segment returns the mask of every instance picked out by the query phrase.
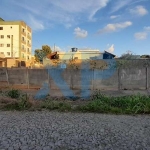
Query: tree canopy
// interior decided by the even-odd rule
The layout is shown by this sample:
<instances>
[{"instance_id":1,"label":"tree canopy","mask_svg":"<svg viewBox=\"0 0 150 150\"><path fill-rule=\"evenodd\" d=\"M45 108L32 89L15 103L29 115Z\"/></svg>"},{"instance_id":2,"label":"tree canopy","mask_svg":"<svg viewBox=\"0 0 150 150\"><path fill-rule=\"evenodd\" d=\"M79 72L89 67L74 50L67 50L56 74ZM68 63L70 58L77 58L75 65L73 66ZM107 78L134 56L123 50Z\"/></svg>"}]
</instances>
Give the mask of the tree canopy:
<instances>
[{"instance_id":1,"label":"tree canopy","mask_svg":"<svg viewBox=\"0 0 150 150\"><path fill-rule=\"evenodd\" d=\"M138 55L136 55L131 52L130 53L128 52L126 53L121 55L120 58L121 59L139 59L141 57Z\"/></svg>"},{"instance_id":2,"label":"tree canopy","mask_svg":"<svg viewBox=\"0 0 150 150\"><path fill-rule=\"evenodd\" d=\"M44 57L51 53L52 51L50 47L51 46L45 45L44 46L43 44L42 49L36 49L35 52L35 60L38 62L42 62Z\"/></svg>"}]
</instances>

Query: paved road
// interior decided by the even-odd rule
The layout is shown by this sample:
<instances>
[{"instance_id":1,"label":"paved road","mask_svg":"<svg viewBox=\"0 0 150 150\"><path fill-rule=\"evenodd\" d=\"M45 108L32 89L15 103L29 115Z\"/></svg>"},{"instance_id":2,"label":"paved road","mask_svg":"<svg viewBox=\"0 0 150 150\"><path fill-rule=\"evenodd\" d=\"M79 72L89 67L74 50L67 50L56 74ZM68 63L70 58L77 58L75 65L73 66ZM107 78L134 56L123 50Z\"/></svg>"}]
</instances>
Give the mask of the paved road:
<instances>
[{"instance_id":1,"label":"paved road","mask_svg":"<svg viewBox=\"0 0 150 150\"><path fill-rule=\"evenodd\" d=\"M63 113L43 111L39 112L0 112L0 150L4 149L13 150L13 149L17 150L21 149L22 150L68 150L102 150L135 150L133 149L142 150L150 150L150 116L146 115L140 116L111 115L85 113L87 114L79 113Z\"/></svg>"}]
</instances>

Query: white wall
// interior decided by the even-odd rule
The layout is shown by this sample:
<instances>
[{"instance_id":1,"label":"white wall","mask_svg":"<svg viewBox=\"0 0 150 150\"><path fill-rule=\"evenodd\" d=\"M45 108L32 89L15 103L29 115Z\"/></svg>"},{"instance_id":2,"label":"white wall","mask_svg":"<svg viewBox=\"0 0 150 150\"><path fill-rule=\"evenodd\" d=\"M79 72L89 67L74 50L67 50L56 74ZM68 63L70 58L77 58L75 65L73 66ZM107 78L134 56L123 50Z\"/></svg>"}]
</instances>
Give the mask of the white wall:
<instances>
[{"instance_id":1,"label":"white wall","mask_svg":"<svg viewBox=\"0 0 150 150\"><path fill-rule=\"evenodd\" d=\"M4 44L4 47L0 47L0 52L4 52L6 58L7 57L12 57L11 50L11 43L12 45L11 40L11 35L13 35L13 51L14 57L19 57L19 25L0 25L0 27L3 27L3 30L0 30L0 35L4 35L4 39L0 38L0 44ZM6 37L8 36L6 35L10 35L10 39ZM10 47L7 47L7 44L10 44ZM10 55L7 54L7 52L10 52Z\"/></svg>"}]
</instances>

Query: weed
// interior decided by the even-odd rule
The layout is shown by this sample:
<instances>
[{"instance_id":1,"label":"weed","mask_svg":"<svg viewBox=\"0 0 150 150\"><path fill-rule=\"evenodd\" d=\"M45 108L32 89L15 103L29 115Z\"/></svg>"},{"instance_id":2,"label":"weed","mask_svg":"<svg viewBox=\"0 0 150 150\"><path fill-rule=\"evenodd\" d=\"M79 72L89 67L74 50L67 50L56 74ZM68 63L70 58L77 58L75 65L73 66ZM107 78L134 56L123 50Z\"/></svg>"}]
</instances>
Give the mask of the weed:
<instances>
[{"instance_id":1,"label":"weed","mask_svg":"<svg viewBox=\"0 0 150 150\"><path fill-rule=\"evenodd\" d=\"M13 89L9 91L7 92L9 93L7 93L9 97L16 99L19 98L20 94L20 91L18 90Z\"/></svg>"}]
</instances>

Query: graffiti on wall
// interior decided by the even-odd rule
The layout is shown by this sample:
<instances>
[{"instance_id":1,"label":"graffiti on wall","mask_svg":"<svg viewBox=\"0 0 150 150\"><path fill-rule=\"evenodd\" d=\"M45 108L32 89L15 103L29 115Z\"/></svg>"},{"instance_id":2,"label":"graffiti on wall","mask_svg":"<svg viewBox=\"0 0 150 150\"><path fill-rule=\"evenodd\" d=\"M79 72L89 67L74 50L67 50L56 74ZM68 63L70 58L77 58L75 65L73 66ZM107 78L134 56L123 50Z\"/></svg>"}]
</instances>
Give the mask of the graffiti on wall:
<instances>
[{"instance_id":1,"label":"graffiti on wall","mask_svg":"<svg viewBox=\"0 0 150 150\"><path fill-rule=\"evenodd\" d=\"M71 99L73 99L77 97L74 93L73 91L68 84L64 79L62 76L62 74L65 69L66 68L52 68L48 66L45 68L48 69L48 74L52 79L60 90L64 96L65 97ZM90 68L90 62L85 63L87 64L81 62L81 97L85 98L89 98L91 95L90 90L88 90L90 87L90 83L92 79L91 76L93 75L93 71ZM105 61L108 67L104 70L97 70L95 71L97 75L96 77L97 81L99 79L107 79L113 76L116 71L115 67L114 69L113 67L113 71L110 67L110 63L114 65L116 64L116 62L113 58L111 61L106 60L102 60ZM43 83L43 87L39 90L35 96L36 99L41 99L45 98L50 90L51 90L48 84L50 83ZM111 71L109 70L111 69ZM63 88L62 86L63 84ZM86 85L86 89L85 87ZM45 92L46 91L48 92Z\"/></svg>"},{"instance_id":2,"label":"graffiti on wall","mask_svg":"<svg viewBox=\"0 0 150 150\"><path fill-rule=\"evenodd\" d=\"M144 72L144 76L142 72L144 71L141 69L132 70L122 69L121 74L121 79L124 80L139 80L146 79L146 76Z\"/></svg>"}]
</instances>

